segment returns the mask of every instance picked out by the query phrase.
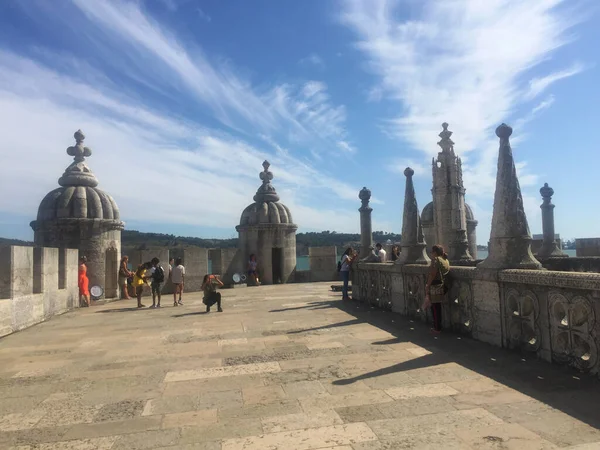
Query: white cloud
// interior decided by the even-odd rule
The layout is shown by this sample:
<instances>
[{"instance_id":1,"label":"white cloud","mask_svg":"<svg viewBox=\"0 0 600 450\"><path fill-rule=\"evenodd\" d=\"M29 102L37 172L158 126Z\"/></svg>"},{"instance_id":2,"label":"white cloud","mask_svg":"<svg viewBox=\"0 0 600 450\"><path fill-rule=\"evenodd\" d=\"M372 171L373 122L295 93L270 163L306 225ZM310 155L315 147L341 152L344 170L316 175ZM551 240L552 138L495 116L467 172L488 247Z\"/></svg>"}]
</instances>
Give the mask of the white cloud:
<instances>
[{"instance_id":1,"label":"white cloud","mask_svg":"<svg viewBox=\"0 0 600 450\"><path fill-rule=\"evenodd\" d=\"M535 95L539 95L551 84L581 71L582 65L575 65L567 70L536 78L527 83L533 69L539 70L541 64L569 40L566 31L575 24L575 19L562 7L566 0L551 0L528 2L517 0L433 0L426 2L411 2L410 10L403 2L392 0L344 0L340 20L357 35L356 48L366 56L369 72L375 75L376 81L371 90L373 100L383 97L398 104L396 116L385 119L384 128L386 134L401 139L430 157L437 153L437 136L442 122L449 122L458 155L462 157L464 181L469 202L491 203L495 187L498 151L498 142L493 130ZM525 133L521 127L538 114L552 105L554 98L549 96L545 101L538 104L522 119L514 122L513 146L517 148ZM520 162L519 175L523 187L534 185L538 179ZM409 163L417 171L426 169L413 161L404 161L389 168L400 171ZM517 151L515 155L520 161L523 155Z\"/></svg>"},{"instance_id":2,"label":"white cloud","mask_svg":"<svg viewBox=\"0 0 600 450\"><path fill-rule=\"evenodd\" d=\"M575 63L570 68L555 72L542 77L536 77L529 81L529 90L527 93L527 98L534 98L543 92L551 85L556 82L580 73L584 70L584 66L579 63Z\"/></svg>"},{"instance_id":3,"label":"white cloud","mask_svg":"<svg viewBox=\"0 0 600 450\"><path fill-rule=\"evenodd\" d=\"M101 84L90 85L13 54L0 51L0 121L3 125L3 148L8 150L2 152L3 163L0 169L0 191L11 192L19 185L19 195L6 196L1 208L2 212L33 217L43 196L57 186L56 181L70 161L64 149L73 143L72 133L80 127L86 135L86 144L94 150L88 163L100 181L100 187L113 195L119 204L124 219L154 223L172 223L232 229L237 224L240 214L260 184L258 177L263 159L269 159L273 166L275 186L284 191L297 191L303 194L291 199L298 208L293 217L302 227L319 228L326 217L345 214L342 200L355 200L359 187L351 186L293 156L281 146L275 153L260 149L243 140L226 133L206 128L168 114L159 113L125 95ZM325 215L313 204L316 196L335 205ZM23 183L23 176L38 182Z\"/></svg>"},{"instance_id":4,"label":"white cloud","mask_svg":"<svg viewBox=\"0 0 600 450\"><path fill-rule=\"evenodd\" d=\"M415 176L422 176L424 175L431 176L432 172L431 167L421 162L411 159L397 159L392 161L386 165L387 170L393 173L404 174L404 170L408 167L413 168Z\"/></svg>"},{"instance_id":5,"label":"white cloud","mask_svg":"<svg viewBox=\"0 0 600 450\"><path fill-rule=\"evenodd\" d=\"M311 54L304 58L300 59L299 64L304 65L311 65L316 66L320 68L324 68L325 67L325 63L323 59L317 54L315 53L311 53Z\"/></svg>"}]
</instances>

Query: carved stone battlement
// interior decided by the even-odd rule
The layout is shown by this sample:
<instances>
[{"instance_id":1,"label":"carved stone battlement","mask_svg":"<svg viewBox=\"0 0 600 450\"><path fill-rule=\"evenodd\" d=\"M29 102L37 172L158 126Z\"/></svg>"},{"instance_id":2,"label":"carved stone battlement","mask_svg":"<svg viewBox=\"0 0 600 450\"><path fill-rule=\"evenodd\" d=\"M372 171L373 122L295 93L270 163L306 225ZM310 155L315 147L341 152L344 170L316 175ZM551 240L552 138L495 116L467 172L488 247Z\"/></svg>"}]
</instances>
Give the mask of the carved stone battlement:
<instances>
[{"instance_id":1,"label":"carved stone battlement","mask_svg":"<svg viewBox=\"0 0 600 450\"><path fill-rule=\"evenodd\" d=\"M42 247L5 246L0 248L0 337L44 321L55 315L60 314L79 306L77 281L78 265L78 251L74 249L65 249Z\"/></svg>"}]
</instances>

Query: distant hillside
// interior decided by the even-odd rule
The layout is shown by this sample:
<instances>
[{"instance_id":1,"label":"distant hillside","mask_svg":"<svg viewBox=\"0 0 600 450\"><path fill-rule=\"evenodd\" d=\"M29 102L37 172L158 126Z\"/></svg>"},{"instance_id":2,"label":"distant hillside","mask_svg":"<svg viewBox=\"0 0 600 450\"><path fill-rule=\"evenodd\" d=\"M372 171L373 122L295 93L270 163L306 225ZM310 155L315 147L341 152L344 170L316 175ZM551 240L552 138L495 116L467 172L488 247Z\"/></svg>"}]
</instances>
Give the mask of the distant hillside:
<instances>
[{"instance_id":1,"label":"distant hillside","mask_svg":"<svg viewBox=\"0 0 600 450\"><path fill-rule=\"evenodd\" d=\"M165 247L171 249L192 247L215 248L237 248L238 238L226 239L211 239L176 236L171 234L151 233L146 233L133 230L123 230L122 235L122 246L126 248L146 248ZM331 246L344 247L351 245L357 245L360 241L360 234L340 233L332 231L297 233L297 255L307 255L309 247ZM388 240L395 243L400 241L400 234L377 231L373 233L374 243L380 242L384 245ZM9 245L32 246L32 242L10 239L0 238L0 245Z\"/></svg>"}]
</instances>

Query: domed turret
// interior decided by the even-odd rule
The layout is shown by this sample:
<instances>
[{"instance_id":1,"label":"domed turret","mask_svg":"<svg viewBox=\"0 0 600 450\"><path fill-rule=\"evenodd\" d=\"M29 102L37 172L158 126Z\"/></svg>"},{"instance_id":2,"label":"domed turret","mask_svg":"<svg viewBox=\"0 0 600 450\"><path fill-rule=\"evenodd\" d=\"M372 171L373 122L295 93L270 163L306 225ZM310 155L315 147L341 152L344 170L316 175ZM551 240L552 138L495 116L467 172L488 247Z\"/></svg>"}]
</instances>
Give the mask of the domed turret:
<instances>
[{"instance_id":1,"label":"domed turret","mask_svg":"<svg viewBox=\"0 0 600 450\"><path fill-rule=\"evenodd\" d=\"M241 215L240 223L236 228L240 236L240 249L244 258L248 258L250 254L256 254L261 272L262 282L266 284L277 283L284 283L290 280L296 265L296 239L295 234L298 226L294 224L289 208L280 202L280 198L271 182L273 175L269 170L270 165L269 161L263 161L263 170L259 176L262 182L254 197L254 202L245 208Z\"/></svg>"},{"instance_id":2,"label":"domed turret","mask_svg":"<svg viewBox=\"0 0 600 450\"><path fill-rule=\"evenodd\" d=\"M67 154L75 158L58 180L60 187L47 194L39 205L36 221L30 222L35 234L35 245L50 247L78 248L81 256L86 255L87 261L90 284L102 287L106 297L114 297L118 295L117 281L116 277L120 252L121 231L124 227L117 204L111 196L98 188L98 181L84 159L92 155L92 150L82 144L86 136L79 130L73 134L77 144L67 148Z\"/></svg>"}]
</instances>

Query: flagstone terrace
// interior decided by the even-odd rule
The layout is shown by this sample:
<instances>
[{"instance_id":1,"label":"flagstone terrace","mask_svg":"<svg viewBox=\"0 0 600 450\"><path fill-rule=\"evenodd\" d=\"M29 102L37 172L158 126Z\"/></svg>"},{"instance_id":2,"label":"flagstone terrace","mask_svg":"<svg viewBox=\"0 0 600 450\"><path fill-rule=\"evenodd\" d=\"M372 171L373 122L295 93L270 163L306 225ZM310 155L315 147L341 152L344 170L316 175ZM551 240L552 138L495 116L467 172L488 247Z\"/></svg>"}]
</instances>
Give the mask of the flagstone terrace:
<instances>
[{"instance_id":1,"label":"flagstone terrace","mask_svg":"<svg viewBox=\"0 0 600 450\"><path fill-rule=\"evenodd\" d=\"M142 449L151 448L219 450L310 449L360 450L373 449L557 449L588 450L600 448L600 383L599 378L450 333L434 337L426 324L359 302L342 302L325 282L224 290L224 313L204 314L199 294L188 294L184 307L138 310L131 300L75 310L0 340L0 449Z\"/></svg>"}]
</instances>

